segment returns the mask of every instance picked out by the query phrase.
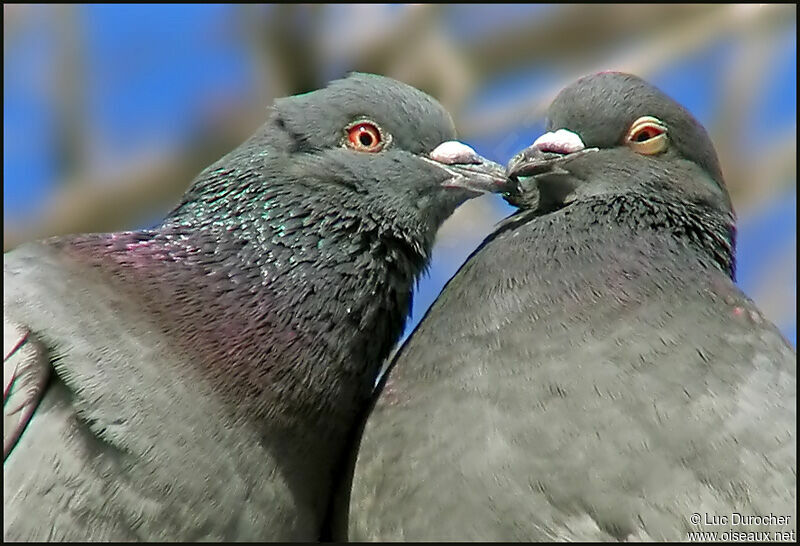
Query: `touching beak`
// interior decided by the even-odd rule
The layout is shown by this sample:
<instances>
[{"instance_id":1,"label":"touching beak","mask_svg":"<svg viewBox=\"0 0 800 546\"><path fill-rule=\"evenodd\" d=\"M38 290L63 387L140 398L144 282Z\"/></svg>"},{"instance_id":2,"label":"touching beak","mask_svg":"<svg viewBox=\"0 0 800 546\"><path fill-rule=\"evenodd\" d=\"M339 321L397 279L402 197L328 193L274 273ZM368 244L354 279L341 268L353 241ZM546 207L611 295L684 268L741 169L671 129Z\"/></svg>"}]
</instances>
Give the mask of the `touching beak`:
<instances>
[{"instance_id":1,"label":"touching beak","mask_svg":"<svg viewBox=\"0 0 800 546\"><path fill-rule=\"evenodd\" d=\"M565 129L559 129L558 131L546 133L541 136L530 146L516 155L510 160L507 170L508 177L514 179L539 175L551 171L567 158L573 158L577 154L595 151L595 147L587 149L578 135Z\"/></svg>"},{"instance_id":2,"label":"touching beak","mask_svg":"<svg viewBox=\"0 0 800 546\"><path fill-rule=\"evenodd\" d=\"M500 165L484 158L478 154L470 147L458 141L449 141L441 144L434 149L426 160L445 170L451 176L443 182L442 186L446 188L459 188L481 193L499 193L513 190L517 186L507 178L505 169Z\"/></svg>"},{"instance_id":3,"label":"touching beak","mask_svg":"<svg viewBox=\"0 0 800 546\"><path fill-rule=\"evenodd\" d=\"M560 129L540 136L532 145L515 155L509 162L506 173L509 179L518 189L516 197L512 196L511 202L516 205L527 200L525 193L536 192L540 209L548 209L563 205L580 180L571 175L567 168L569 162L579 156L598 151L598 148L587 148L577 134L565 129Z\"/></svg>"}]
</instances>

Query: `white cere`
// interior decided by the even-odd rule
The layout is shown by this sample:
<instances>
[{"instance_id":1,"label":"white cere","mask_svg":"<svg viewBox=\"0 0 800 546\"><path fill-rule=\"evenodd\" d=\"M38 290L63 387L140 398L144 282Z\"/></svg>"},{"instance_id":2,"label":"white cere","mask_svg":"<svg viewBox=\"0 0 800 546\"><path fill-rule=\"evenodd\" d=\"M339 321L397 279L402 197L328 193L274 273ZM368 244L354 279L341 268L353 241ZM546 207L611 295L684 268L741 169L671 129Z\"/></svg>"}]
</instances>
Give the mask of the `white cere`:
<instances>
[{"instance_id":1,"label":"white cere","mask_svg":"<svg viewBox=\"0 0 800 546\"><path fill-rule=\"evenodd\" d=\"M566 154L583 150L585 146L578 134L565 129L560 129L554 132L549 132L542 135L536 139L532 146L537 148L542 151Z\"/></svg>"},{"instance_id":2,"label":"white cere","mask_svg":"<svg viewBox=\"0 0 800 546\"><path fill-rule=\"evenodd\" d=\"M430 154L430 158L438 162L449 165L456 164L475 164L481 162L480 157L473 148L459 141L447 141L436 147Z\"/></svg>"}]
</instances>

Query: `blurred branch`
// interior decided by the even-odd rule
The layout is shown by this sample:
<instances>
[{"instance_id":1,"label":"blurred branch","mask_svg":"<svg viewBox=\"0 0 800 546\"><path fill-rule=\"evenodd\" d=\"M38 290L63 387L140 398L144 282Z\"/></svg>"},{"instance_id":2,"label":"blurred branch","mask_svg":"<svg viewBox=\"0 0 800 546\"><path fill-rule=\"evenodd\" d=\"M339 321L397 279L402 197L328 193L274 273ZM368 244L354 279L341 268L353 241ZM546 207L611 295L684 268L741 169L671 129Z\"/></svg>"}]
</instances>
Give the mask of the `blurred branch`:
<instances>
[{"instance_id":1,"label":"blurred branch","mask_svg":"<svg viewBox=\"0 0 800 546\"><path fill-rule=\"evenodd\" d=\"M254 123L263 118L262 108L258 107L234 116L225 125L207 133L190 148L159 158L136 162L112 176L76 174L77 179L63 182L45 204L38 223L19 227L4 225L4 252L28 241L61 234L112 231L132 228L145 217L153 218L165 215L185 191L195 176L209 164L209 158L219 158L240 143L252 132Z\"/></svg>"},{"instance_id":2,"label":"blurred branch","mask_svg":"<svg viewBox=\"0 0 800 546\"><path fill-rule=\"evenodd\" d=\"M411 45L433 29L442 12L442 6L434 4L419 4L405 6L398 20L394 20L391 26L379 35L378 39L371 40L367 47L362 47L354 54L353 63L357 70L376 73L381 73L387 64L391 63Z\"/></svg>"},{"instance_id":3,"label":"blurred branch","mask_svg":"<svg viewBox=\"0 0 800 546\"><path fill-rule=\"evenodd\" d=\"M397 17L390 18L387 25L353 52L349 65L352 70L382 74L408 83L434 96L451 112L457 111L475 88L476 79L472 61L463 49L453 42L447 34L442 31L441 22L446 6L432 4L403 5Z\"/></svg>"},{"instance_id":4,"label":"blurred branch","mask_svg":"<svg viewBox=\"0 0 800 546\"><path fill-rule=\"evenodd\" d=\"M797 273L796 266L796 252L785 251L773 254L762 270L770 272L770 277L767 282L761 282L756 287L754 293L749 294L758 304L761 311L780 326L796 322L796 278ZM797 244L796 236L794 241L786 247L795 249ZM791 291L776 290L775 287L789 287Z\"/></svg>"},{"instance_id":5,"label":"blurred branch","mask_svg":"<svg viewBox=\"0 0 800 546\"><path fill-rule=\"evenodd\" d=\"M271 98L310 91L320 87L324 82L320 81L321 69L315 40L312 33L300 26L312 29L319 28L323 6L315 4L275 4L270 7L272 13L256 15L253 19L258 26L258 35L252 44L259 49L258 54L268 58L276 94ZM244 6L245 13L252 13L256 6Z\"/></svg>"},{"instance_id":6,"label":"blurred branch","mask_svg":"<svg viewBox=\"0 0 800 546\"><path fill-rule=\"evenodd\" d=\"M436 97L448 111L454 114L459 111L476 86L477 78L469 61L451 40L439 33L431 31L424 34L403 48L403 54L389 61L381 73L410 84Z\"/></svg>"},{"instance_id":7,"label":"blurred branch","mask_svg":"<svg viewBox=\"0 0 800 546\"><path fill-rule=\"evenodd\" d=\"M796 163L797 149L796 126L782 134L777 134L771 141L769 146L758 150L741 166L744 174L740 177L740 184L738 188L738 201L745 202L751 207L773 194L774 190L789 185L796 185Z\"/></svg>"},{"instance_id":8,"label":"blurred branch","mask_svg":"<svg viewBox=\"0 0 800 546\"><path fill-rule=\"evenodd\" d=\"M4 47L4 53L8 51L10 44L14 43L18 35L25 25L26 14L29 10L23 5L11 5L3 3Z\"/></svg>"},{"instance_id":9,"label":"blurred branch","mask_svg":"<svg viewBox=\"0 0 800 546\"><path fill-rule=\"evenodd\" d=\"M500 34L489 35L479 41L465 44L467 54L483 77L529 64L538 59L560 64L578 59L601 58L606 55L610 44L616 45L649 37L665 28L680 26L686 21L702 17L718 10L718 6L689 4L642 5L574 4L554 7L533 18L520 20Z\"/></svg>"},{"instance_id":10,"label":"blurred branch","mask_svg":"<svg viewBox=\"0 0 800 546\"><path fill-rule=\"evenodd\" d=\"M220 116L224 122L209 124L210 129L199 134L196 140L183 148L179 146L163 157L134 161L111 176L92 172L85 149L90 136L87 126L82 93L86 82L82 69L86 53L78 44L78 15L74 6L57 6L55 27L60 29L59 60L52 100L55 104L56 120L56 167L61 176L54 186L58 189L49 196L34 222L22 225L4 224L4 252L30 240L71 233L112 231L131 228L146 218L165 214L178 200L195 176L212 161L222 156L246 139L265 118L265 104L258 100L251 104L226 104ZM261 89L257 96L262 97L270 91ZM269 82L277 82L279 78L269 75Z\"/></svg>"},{"instance_id":11,"label":"blurred branch","mask_svg":"<svg viewBox=\"0 0 800 546\"><path fill-rule=\"evenodd\" d=\"M55 131L55 167L58 172L63 173L65 181L74 180L77 175L86 171L88 166L87 145L89 135L85 107L86 75L84 60L86 55L81 38L86 34L82 28L81 7L67 4L53 5L50 12L50 25L57 39L55 70L55 84L51 88L51 100L54 105Z\"/></svg>"},{"instance_id":12,"label":"blurred branch","mask_svg":"<svg viewBox=\"0 0 800 546\"><path fill-rule=\"evenodd\" d=\"M235 28L240 34L251 56L250 60L255 81L256 93L259 102L265 106L271 103L275 97L284 95L290 84L273 66L268 42L266 38L268 34L268 18L261 13L263 6L248 4L236 6Z\"/></svg>"},{"instance_id":13,"label":"blurred branch","mask_svg":"<svg viewBox=\"0 0 800 546\"><path fill-rule=\"evenodd\" d=\"M764 158L753 156L766 150L748 150L749 142L744 142L749 119L758 99L765 87L771 59L778 51L779 44L768 27L754 26L746 31L734 45L736 51L731 56L720 86L723 92L713 114L709 129L725 175L726 184L730 193L735 196L745 192L752 198L760 193L768 194L767 189L783 182L763 172ZM771 145L766 147L768 153L785 153L783 145L777 150ZM793 138L779 139L772 136L775 144L796 140ZM779 170L772 172L773 176L783 176ZM779 156L780 163L785 165L785 159ZM752 153L742 153L743 149Z\"/></svg>"},{"instance_id":14,"label":"blurred branch","mask_svg":"<svg viewBox=\"0 0 800 546\"><path fill-rule=\"evenodd\" d=\"M542 118L547 107L560 90L570 82L586 74L610 69L633 73L645 78L657 70L734 32L746 31L756 26L771 30L796 23L796 9L794 5L716 5L701 17L684 18L675 26L660 29L658 34L641 43L635 51L624 53L613 60L582 67L571 72L547 92L536 94L535 98L507 103L464 120L460 125L462 134L469 137L497 133L512 127L519 127L521 120L529 125Z\"/></svg>"}]
</instances>

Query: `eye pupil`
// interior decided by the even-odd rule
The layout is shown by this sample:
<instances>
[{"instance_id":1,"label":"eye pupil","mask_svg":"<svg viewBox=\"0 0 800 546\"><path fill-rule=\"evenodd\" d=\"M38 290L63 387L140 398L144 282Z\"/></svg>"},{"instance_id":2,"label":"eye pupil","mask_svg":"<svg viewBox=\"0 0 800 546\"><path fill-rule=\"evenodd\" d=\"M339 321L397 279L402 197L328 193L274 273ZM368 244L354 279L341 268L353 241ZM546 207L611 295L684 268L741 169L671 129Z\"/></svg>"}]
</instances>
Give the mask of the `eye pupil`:
<instances>
[{"instance_id":1,"label":"eye pupil","mask_svg":"<svg viewBox=\"0 0 800 546\"><path fill-rule=\"evenodd\" d=\"M638 142L642 142L648 140L653 137L653 136L649 130L643 130L638 133L634 139Z\"/></svg>"},{"instance_id":2,"label":"eye pupil","mask_svg":"<svg viewBox=\"0 0 800 546\"><path fill-rule=\"evenodd\" d=\"M374 153L380 151L383 147L382 136L378 127L371 123L364 122L351 126L347 129L347 138L346 142L347 146L357 151Z\"/></svg>"}]
</instances>

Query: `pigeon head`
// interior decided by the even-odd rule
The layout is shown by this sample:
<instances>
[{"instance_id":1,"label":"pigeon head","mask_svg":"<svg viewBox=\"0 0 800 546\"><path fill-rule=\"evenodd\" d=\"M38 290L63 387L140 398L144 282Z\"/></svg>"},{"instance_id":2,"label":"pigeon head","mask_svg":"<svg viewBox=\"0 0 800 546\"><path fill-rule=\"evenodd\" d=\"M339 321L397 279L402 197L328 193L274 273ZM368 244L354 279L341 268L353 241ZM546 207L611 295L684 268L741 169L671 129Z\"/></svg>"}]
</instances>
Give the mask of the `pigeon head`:
<instances>
[{"instance_id":1,"label":"pigeon head","mask_svg":"<svg viewBox=\"0 0 800 546\"><path fill-rule=\"evenodd\" d=\"M313 194L318 203L356 212L392 225L398 233L433 236L437 227L463 202L482 193L504 191L508 182L502 167L481 157L471 147L457 141L453 120L445 109L432 97L404 83L377 75L357 73L330 83L326 88L276 100L269 121L246 143L211 167L198 179L177 212L184 217L196 215L191 209L211 201L217 206L241 210L264 206L259 192L280 185L289 193ZM214 211L210 216L224 215L226 211ZM264 200L270 192L263 191Z\"/></svg>"},{"instance_id":2,"label":"pigeon head","mask_svg":"<svg viewBox=\"0 0 800 546\"><path fill-rule=\"evenodd\" d=\"M508 174L520 182L519 193L509 200L520 207L551 210L573 201L601 195L607 196L634 193L650 197L698 204L726 215L731 214L731 205L713 145L705 129L686 109L649 83L633 75L615 72L604 72L582 78L562 90L549 107L545 134L511 160Z\"/></svg>"}]
</instances>

